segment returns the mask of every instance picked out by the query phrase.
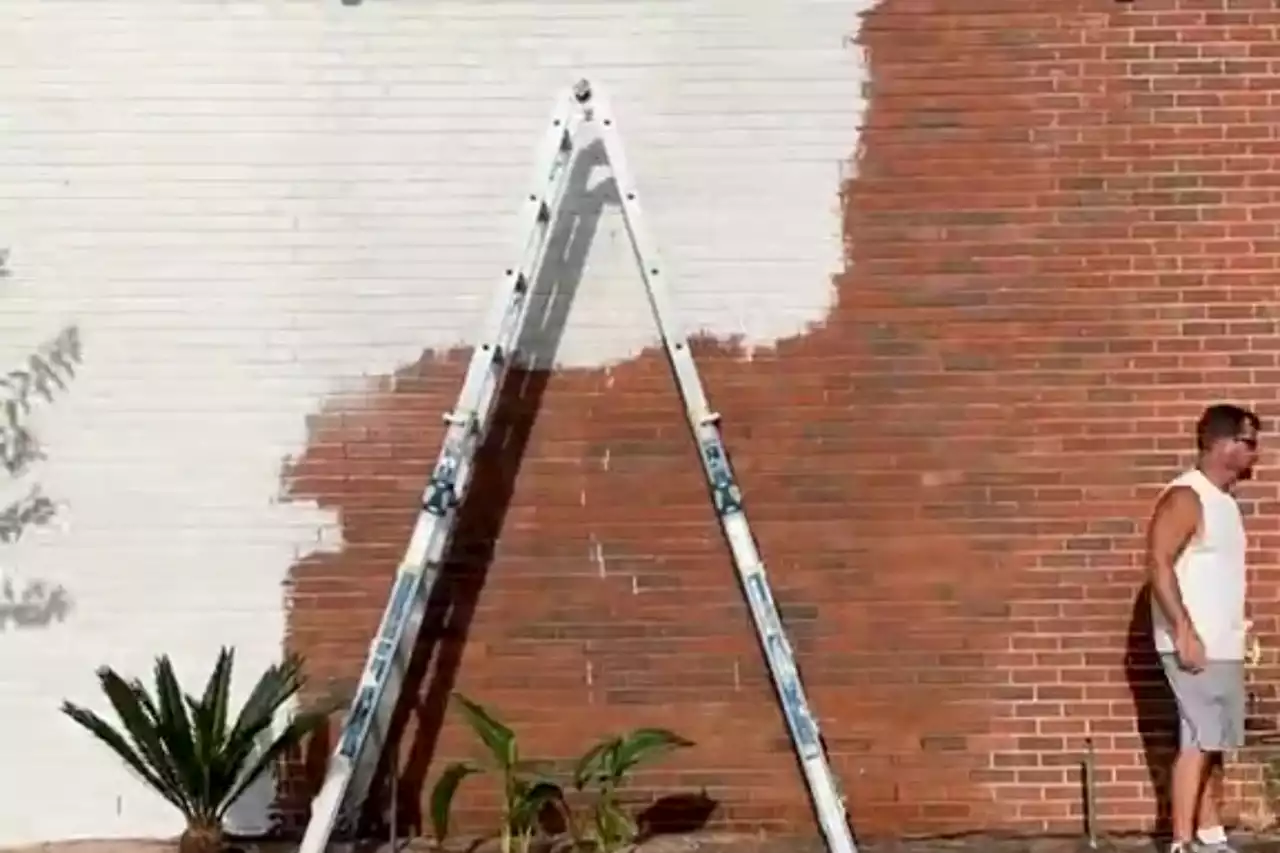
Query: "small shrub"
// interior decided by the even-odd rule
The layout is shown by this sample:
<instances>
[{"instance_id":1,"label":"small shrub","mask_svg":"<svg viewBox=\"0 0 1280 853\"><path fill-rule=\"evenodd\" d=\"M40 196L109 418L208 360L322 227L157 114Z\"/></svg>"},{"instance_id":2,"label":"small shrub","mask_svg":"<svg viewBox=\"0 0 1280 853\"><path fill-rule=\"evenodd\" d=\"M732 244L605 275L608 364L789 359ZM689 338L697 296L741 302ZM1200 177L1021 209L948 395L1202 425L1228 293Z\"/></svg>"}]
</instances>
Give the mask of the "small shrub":
<instances>
[{"instance_id":1,"label":"small shrub","mask_svg":"<svg viewBox=\"0 0 1280 853\"><path fill-rule=\"evenodd\" d=\"M462 781L469 776L486 771L498 777L501 787L503 814L499 832L502 853L526 853L539 830L538 818L546 807L563 802L563 788L544 771L541 763L522 759L517 739L513 731L498 720L484 706L456 693L453 698L472 731L484 745L489 754L487 763L458 762L448 766L437 781L430 795L430 817L437 842L442 845L448 836L453 800Z\"/></svg>"},{"instance_id":2,"label":"small shrub","mask_svg":"<svg viewBox=\"0 0 1280 853\"><path fill-rule=\"evenodd\" d=\"M139 680L128 681L108 666L97 670L97 677L120 722L117 729L91 710L65 701L60 710L115 752L145 783L183 814L188 825L179 842L180 853L217 853L223 846L223 820L228 810L275 762L323 723L333 708L299 713L265 745L258 743L272 728L277 711L304 687L301 659L293 657L264 671L232 724L229 703L234 651L223 648L200 698L181 691L168 655L156 659L153 693Z\"/></svg>"},{"instance_id":3,"label":"small shrub","mask_svg":"<svg viewBox=\"0 0 1280 853\"><path fill-rule=\"evenodd\" d=\"M580 758L574 773L574 789L590 794L589 833L582 833L580 825L574 823L579 840L588 840L597 849L609 853L635 842L638 832L637 824L619 800L619 789L633 770L643 764L652 762L679 748L692 747L691 742L668 730L655 728L640 728L623 735L611 736L599 742Z\"/></svg>"},{"instance_id":4,"label":"small shrub","mask_svg":"<svg viewBox=\"0 0 1280 853\"><path fill-rule=\"evenodd\" d=\"M487 763L459 762L447 766L434 785L430 798L430 815L437 844L444 845L449 833L454 798L464 778L486 771L498 777L501 787L503 815L500 827L501 853L526 853L541 830L539 819L547 808L555 808L563 815L576 846L588 845L602 853L610 853L637 840L637 825L620 801L619 790L636 768L693 743L672 732L655 728L642 728L603 739L589 749L574 765L571 784L589 803L584 813L578 813L569 805L564 788L547 770L548 763L523 759L515 733L481 705L457 693L454 699L467 724L489 752Z\"/></svg>"}]
</instances>

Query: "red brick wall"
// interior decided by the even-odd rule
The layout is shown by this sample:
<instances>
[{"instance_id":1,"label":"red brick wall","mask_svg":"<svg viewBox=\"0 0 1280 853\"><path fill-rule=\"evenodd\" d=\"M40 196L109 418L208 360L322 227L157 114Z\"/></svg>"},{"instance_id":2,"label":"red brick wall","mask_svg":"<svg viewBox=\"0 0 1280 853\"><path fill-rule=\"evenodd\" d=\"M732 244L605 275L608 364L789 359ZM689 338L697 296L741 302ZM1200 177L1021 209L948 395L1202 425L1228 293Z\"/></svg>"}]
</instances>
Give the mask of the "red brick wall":
<instances>
[{"instance_id":1,"label":"red brick wall","mask_svg":"<svg viewBox=\"0 0 1280 853\"><path fill-rule=\"evenodd\" d=\"M1280 341L1276 328L1280 136L1279 13L1265 0L889 0L862 25L873 78L858 176L842 188L849 261L837 308L824 328L748 360L730 347L701 346L698 353L806 679L860 831L921 833L970 829L1075 830L1080 812L1078 761L1090 731L1098 748L1100 805L1107 830L1150 826L1155 812L1131 682L1147 679L1129 636L1139 585L1140 531L1154 491L1188 461L1190 422L1206 402L1225 398L1253 404L1274 417ZM499 431L507 446L487 452L464 524L447 627L424 639L437 658L402 743L404 790L415 791L442 759L471 749L451 715L438 738L440 697L452 686L500 710L535 755L569 756L605 730L632 725L671 725L699 745L646 780L658 794L704 789L721 803L718 819L733 826L809 831L809 811L663 359L656 352L612 371L518 377ZM292 640L321 676L355 676L403 545L458 381L462 356L416 364L364 415L320 414L293 491L342 510L347 550L296 566ZM1264 638L1277 634L1277 490L1266 467L1247 491L1254 542L1254 604ZM1137 703L1147 717L1162 711L1144 687Z\"/></svg>"}]
</instances>

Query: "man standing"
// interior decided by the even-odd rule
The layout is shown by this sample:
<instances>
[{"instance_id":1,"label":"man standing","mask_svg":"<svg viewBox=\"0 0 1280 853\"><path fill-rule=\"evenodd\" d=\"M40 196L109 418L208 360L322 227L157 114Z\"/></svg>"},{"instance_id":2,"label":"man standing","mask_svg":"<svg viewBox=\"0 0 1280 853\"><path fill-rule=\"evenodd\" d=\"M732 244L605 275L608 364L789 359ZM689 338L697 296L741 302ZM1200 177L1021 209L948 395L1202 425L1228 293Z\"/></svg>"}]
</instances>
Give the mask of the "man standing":
<instances>
[{"instance_id":1,"label":"man standing","mask_svg":"<svg viewBox=\"0 0 1280 853\"><path fill-rule=\"evenodd\" d=\"M1222 823L1224 752L1243 746L1245 711L1244 661L1246 652L1245 561L1247 546L1243 521L1233 490L1240 481L1251 478L1258 456L1259 417L1250 410L1223 403L1206 408L1196 426L1197 466L1173 480L1160 495L1150 522L1147 539L1147 565L1152 596L1155 645L1176 701L1180 722L1180 744L1171 775L1173 853L1197 851L1231 852Z\"/></svg>"}]
</instances>

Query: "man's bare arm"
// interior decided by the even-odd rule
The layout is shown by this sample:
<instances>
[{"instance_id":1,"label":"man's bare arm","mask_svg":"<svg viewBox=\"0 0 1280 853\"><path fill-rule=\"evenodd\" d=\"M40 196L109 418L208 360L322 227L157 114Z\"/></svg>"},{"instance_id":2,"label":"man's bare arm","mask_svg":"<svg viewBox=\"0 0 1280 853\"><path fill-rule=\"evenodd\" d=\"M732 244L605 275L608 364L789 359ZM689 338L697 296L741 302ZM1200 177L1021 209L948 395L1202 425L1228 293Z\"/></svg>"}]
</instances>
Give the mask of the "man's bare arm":
<instances>
[{"instance_id":1,"label":"man's bare arm","mask_svg":"<svg viewBox=\"0 0 1280 853\"><path fill-rule=\"evenodd\" d=\"M1199 527L1201 510L1199 498L1191 488L1177 487L1166 492L1157 503L1149 525L1147 537L1147 568L1154 598L1176 632L1180 634L1193 627L1181 597L1174 569L1175 562Z\"/></svg>"}]
</instances>

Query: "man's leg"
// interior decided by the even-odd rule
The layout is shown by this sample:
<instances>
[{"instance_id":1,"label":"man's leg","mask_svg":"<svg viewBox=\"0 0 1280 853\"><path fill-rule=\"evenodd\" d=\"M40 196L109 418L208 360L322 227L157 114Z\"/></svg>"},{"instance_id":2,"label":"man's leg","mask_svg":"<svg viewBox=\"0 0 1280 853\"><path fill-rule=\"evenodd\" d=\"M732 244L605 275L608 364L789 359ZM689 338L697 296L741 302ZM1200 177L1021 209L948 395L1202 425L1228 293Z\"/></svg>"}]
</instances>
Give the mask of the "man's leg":
<instances>
[{"instance_id":1,"label":"man's leg","mask_svg":"<svg viewBox=\"0 0 1280 853\"><path fill-rule=\"evenodd\" d=\"M1225 798L1224 768L1225 764L1221 751L1206 754L1206 769L1200 796L1197 823L1197 840L1203 844L1224 844L1226 840L1222 817L1222 809Z\"/></svg>"},{"instance_id":2,"label":"man's leg","mask_svg":"<svg viewBox=\"0 0 1280 853\"><path fill-rule=\"evenodd\" d=\"M1188 723L1183 719L1181 744L1173 765L1171 777L1171 803L1172 843L1175 848L1189 849L1195 838L1195 829L1204 777L1206 755L1194 742L1194 736L1188 737Z\"/></svg>"},{"instance_id":3,"label":"man's leg","mask_svg":"<svg viewBox=\"0 0 1280 853\"><path fill-rule=\"evenodd\" d=\"M1222 817L1225 800L1225 752L1243 746L1246 709L1247 703L1243 664L1232 661L1217 661L1209 664L1203 674L1211 690L1217 719L1201 734L1207 736L1206 749L1211 745L1216 750L1209 753L1199 808L1197 836L1199 850L1215 853L1233 853L1228 844Z\"/></svg>"},{"instance_id":4,"label":"man's leg","mask_svg":"<svg viewBox=\"0 0 1280 853\"><path fill-rule=\"evenodd\" d=\"M1188 850L1195 842L1195 831L1205 780L1207 751L1213 750L1219 737L1216 731L1221 714L1214 708L1213 691L1208 689L1207 670L1192 673L1182 669L1174 655L1162 655L1162 665L1176 701L1179 719L1179 749L1172 768L1170 791L1173 849Z\"/></svg>"}]
</instances>

